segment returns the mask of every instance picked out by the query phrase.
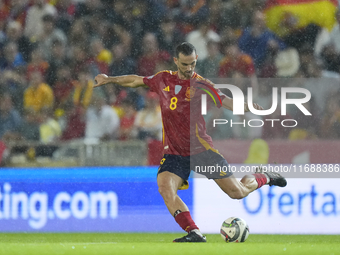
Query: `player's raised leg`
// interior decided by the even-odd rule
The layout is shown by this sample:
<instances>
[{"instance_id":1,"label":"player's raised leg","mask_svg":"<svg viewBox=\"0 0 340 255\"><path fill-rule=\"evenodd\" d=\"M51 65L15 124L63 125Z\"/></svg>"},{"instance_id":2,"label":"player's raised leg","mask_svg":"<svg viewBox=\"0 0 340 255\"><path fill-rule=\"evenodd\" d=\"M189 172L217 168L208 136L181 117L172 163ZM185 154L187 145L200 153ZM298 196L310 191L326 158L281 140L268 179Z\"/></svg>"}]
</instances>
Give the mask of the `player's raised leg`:
<instances>
[{"instance_id":1,"label":"player's raised leg","mask_svg":"<svg viewBox=\"0 0 340 255\"><path fill-rule=\"evenodd\" d=\"M169 211L174 217L176 221L184 231L188 232L188 235L181 238L175 239L174 242L206 242L205 238L200 232L198 228L192 219L188 208L178 195L177 192L182 185L184 181L182 178L171 172L166 171L158 174L157 181L159 189L159 192L163 198L166 205Z\"/></svg>"},{"instance_id":2,"label":"player's raised leg","mask_svg":"<svg viewBox=\"0 0 340 255\"><path fill-rule=\"evenodd\" d=\"M233 199L241 199L245 197L250 193L266 184L273 185L281 187L285 187L287 183L285 178L279 174L270 172L264 173L258 172L252 175L245 175L239 182L233 175L227 178L219 179L214 179L220 188Z\"/></svg>"},{"instance_id":3,"label":"player's raised leg","mask_svg":"<svg viewBox=\"0 0 340 255\"><path fill-rule=\"evenodd\" d=\"M229 177L221 179L214 179L214 180L222 190L232 198L235 199L241 199L245 197L250 193L258 188L259 184L256 180L254 176L250 175L247 175L242 178L241 181L237 180L233 175ZM266 179L264 179L263 182L266 182Z\"/></svg>"}]
</instances>

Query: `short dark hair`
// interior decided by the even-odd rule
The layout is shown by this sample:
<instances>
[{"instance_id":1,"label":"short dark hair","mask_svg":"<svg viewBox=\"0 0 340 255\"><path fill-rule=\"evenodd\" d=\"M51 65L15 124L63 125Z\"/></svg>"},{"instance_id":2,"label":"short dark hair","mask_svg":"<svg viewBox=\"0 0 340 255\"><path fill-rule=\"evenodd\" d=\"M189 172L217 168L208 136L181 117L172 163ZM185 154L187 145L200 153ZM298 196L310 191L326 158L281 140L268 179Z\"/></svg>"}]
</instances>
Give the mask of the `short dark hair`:
<instances>
[{"instance_id":1,"label":"short dark hair","mask_svg":"<svg viewBox=\"0 0 340 255\"><path fill-rule=\"evenodd\" d=\"M184 43L179 44L176 48L175 54L176 58L179 58L179 54L181 53L186 56L188 56L192 54L194 51L196 54L196 49L192 44L187 42L182 42Z\"/></svg>"}]
</instances>

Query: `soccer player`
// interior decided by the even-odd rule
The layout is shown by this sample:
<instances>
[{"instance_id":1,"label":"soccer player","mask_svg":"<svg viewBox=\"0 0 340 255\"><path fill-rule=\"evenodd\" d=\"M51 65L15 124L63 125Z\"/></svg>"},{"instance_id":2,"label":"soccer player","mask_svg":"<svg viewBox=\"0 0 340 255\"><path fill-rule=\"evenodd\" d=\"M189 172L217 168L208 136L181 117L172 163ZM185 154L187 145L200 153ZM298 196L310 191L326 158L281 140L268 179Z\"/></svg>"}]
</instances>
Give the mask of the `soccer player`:
<instances>
[{"instance_id":1,"label":"soccer player","mask_svg":"<svg viewBox=\"0 0 340 255\"><path fill-rule=\"evenodd\" d=\"M192 44L185 42L177 46L174 61L179 71L162 71L152 76L144 77L133 75L110 77L104 74L100 74L95 77L97 83L95 87L110 83L118 84L125 87L131 87L146 86L159 95L163 125L163 134L164 156L160 163L157 178L159 190L169 211L183 230L189 233L185 236L174 240L174 242L206 242L206 238L201 233L192 218L186 205L177 194L177 190L188 188L188 178L194 166L213 166L228 167L227 161L213 147L211 137L206 134L205 122L201 113L201 96L204 90L197 88L213 86L213 84L196 73L194 71L198 56L196 50ZM200 173L213 180L223 191L233 199L242 199L255 190L266 184L286 187L286 180L280 175L276 173L257 173L245 176L239 181L229 172L217 171L213 174L207 173ZM233 110L233 100L217 90L222 102L221 106L229 110ZM254 108L259 110L264 109L254 102ZM249 111L248 107L245 103L245 110Z\"/></svg>"}]
</instances>

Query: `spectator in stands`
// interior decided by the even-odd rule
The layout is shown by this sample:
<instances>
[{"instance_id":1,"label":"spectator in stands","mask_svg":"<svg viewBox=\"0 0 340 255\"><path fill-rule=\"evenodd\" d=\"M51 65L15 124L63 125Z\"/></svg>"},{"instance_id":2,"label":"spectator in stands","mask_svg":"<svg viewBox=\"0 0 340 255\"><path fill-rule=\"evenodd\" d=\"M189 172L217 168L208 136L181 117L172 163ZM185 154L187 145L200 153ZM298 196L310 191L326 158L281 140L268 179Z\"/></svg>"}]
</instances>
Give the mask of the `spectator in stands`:
<instances>
[{"instance_id":1,"label":"spectator in stands","mask_svg":"<svg viewBox=\"0 0 340 255\"><path fill-rule=\"evenodd\" d=\"M52 117L53 113L52 109L48 108L43 108L40 113L40 121L41 123L39 128L40 132L40 141L44 143L49 143L55 141L59 140L58 139L61 135L61 128L58 122Z\"/></svg>"},{"instance_id":2,"label":"spectator in stands","mask_svg":"<svg viewBox=\"0 0 340 255\"><path fill-rule=\"evenodd\" d=\"M124 45L120 43L112 46L112 54L114 57L112 62L109 68L109 74L115 76L126 75L130 74L135 73L136 68L136 64L135 60L128 56L127 57L127 53L124 49Z\"/></svg>"},{"instance_id":3,"label":"spectator in stands","mask_svg":"<svg viewBox=\"0 0 340 255\"><path fill-rule=\"evenodd\" d=\"M311 95L315 100L316 105L320 112L322 114L326 108L327 101L326 98L330 95L335 94L340 88L340 75L337 73L323 70L321 66L314 60L306 65L306 77L312 79L306 79L304 85L305 88L310 91Z\"/></svg>"},{"instance_id":4,"label":"spectator in stands","mask_svg":"<svg viewBox=\"0 0 340 255\"><path fill-rule=\"evenodd\" d=\"M340 73L340 8L336 13L336 17L337 23L333 28L330 34L330 37L329 44L325 46L321 54L325 63L326 67L326 69L330 71L334 71Z\"/></svg>"},{"instance_id":5,"label":"spectator in stands","mask_svg":"<svg viewBox=\"0 0 340 255\"><path fill-rule=\"evenodd\" d=\"M36 48L32 50L31 54L30 61L27 66L27 77L30 77L31 73L36 71L40 72L43 77L45 77L46 74L49 67L49 66L48 62L44 60L43 55L43 54L40 47L36 47Z\"/></svg>"},{"instance_id":6,"label":"spectator in stands","mask_svg":"<svg viewBox=\"0 0 340 255\"><path fill-rule=\"evenodd\" d=\"M55 27L55 18L53 15L47 14L42 17L43 23L43 29L41 33L37 36L37 41L43 53L44 58L48 60L49 59L51 58L51 49L54 41L56 41L56 40L60 42L65 46L67 42L67 38L63 31Z\"/></svg>"},{"instance_id":7,"label":"spectator in stands","mask_svg":"<svg viewBox=\"0 0 340 255\"><path fill-rule=\"evenodd\" d=\"M5 136L7 132L16 132L21 124L21 117L19 113L13 106L12 98L11 98L10 94L6 93L7 94L0 95L0 138L4 139L3 137Z\"/></svg>"},{"instance_id":8,"label":"spectator in stands","mask_svg":"<svg viewBox=\"0 0 340 255\"><path fill-rule=\"evenodd\" d=\"M113 84L112 86L107 86L104 88L104 92L107 100L107 103L115 109L120 118L122 117L124 113L122 108L121 106L123 101L127 98L128 94L128 88L123 88L117 85Z\"/></svg>"},{"instance_id":9,"label":"spectator in stands","mask_svg":"<svg viewBox=\"0 0 340 255\"><path fill-rule=\"evenodd\" d=\"M26 75L20 70L5 70L2 74L1 78L0 87L0 93L7 93L11 95L12 101L14 104L14 108L20 112L21 114L23 111L23 97L27 84L26 79Z\"/></svg>"},{"instance_id":10,"label":"spectator in stands","mask_svg":"<svg viewBox=\"0 0 340 255\"><path fill-rule=\"evenodd\" d=\"M320 132L321 138L328 139L339 139L340 137L340 110L339 93L336 94L332 95L331 94L328 101L327 102L326 108L320 127Z\"/></svg>"},{"instance_id":11,"label":"spectator in stands","mask_svg":"<svg viewBox=\"0 0 340 255\"><path fill-rule=\"evenodd\" d=\"M10 1L3 1L5 6L6 9L7 7L7 20L11 20L19 22L22 26L24 25L27 19L27 9L30 3L29 1L25 0L12 0Z\"/></svg>"},{"instance_id":12,"label":"spectator in stands","mask_svg":"<svg viewBox=\"0 0 340 255\"><path fill-rule=\"evenodd\" d=\"M29 141L39 141L40 139L40 128L39 117L37 113L31 108L27 108L29 109L25 109L24 115L24 120L19 128L19 139L21 139Z\"/></svg>"},{"instance_id":13,"label":"spectator in stands","mask_svg":"<svg viewBox=\"0 0 340 255\"><path fill-rule=\"evenodd\" d=\"M128 93L128 97L132 99L134 103L135 108L138 112L139 111L145 108L145 95L146 95L148 90L142 87L138 88L136 89L138 90L132 91L134 90L129 90Z\"/></svg>"},{"instance_id":14,"label":"spectator in stands","mask_svg":"<svg viewBox=\"0 0 340 255\"><path fill-rule=\"evenodd\" d=\"M65 65L66 66L60 66L57 70L57 81L54 86L53 89L55 97L55 106L54 104L55 109L60 108L60 109L64 109L64 105L65 105L67 101L73 101L72 98L72 93L74 89L75 82L73 80L71 76L71 72L69 67Z\"/></svg>"},{"instance_id":15,"label":"spectator in stands","mask_svg":"<svg viewBox=\"0 0 340 255\"><path fill-rule=\"evenodd\" d=\"M118 116L114 109L110 106L106 104L104 97L95 95L92 98L91 106L87 109L86 114L86 122L85 137L88 141L109 140L118 137L120 121Z\"/></svg>"},{"instance_id":16,"label":"spectator in stands","mask_svg":"<svg viewBox=\"0 0 340 255\"><path fill-rule=\"evenodd\" d=\"M212 30L213 30L219 34L223 27L225 27L226 26L222 24L223 16L224 15L222 10L224 9L225 3L222 2L222 0L212 0L208 2L207 3L209 10L209 18Z\"/></svg>"},{"instance_id":17,"label":"spectator in stands","mask_svg":"<svg viewBox=\"0 0 340 255\"><path fill-rule=\"evenodd\" d=\"M2 14L1 9L1 1L0 3L0 46L1 48L4 44L6 39L6 19L4 15Z\"/></svg>"},{"instance_id":18,"label":"spectator in stands","mask_svg":"<svg viewBox=\"0 0 340 255\"><path fill-rule=\"evenodd\" d=\"M94 15L87 17L87 23L89 26L87 27L89 35L90 35L89 41L90 43L96 40L97 38L102 43L104 48L109 48L114 40L113 38L117 39L116 38L116 35L112 29L114 25L108 23L100 13L95 13ZM111 34L111 39L110 37L107 33ZM110 41L105 41L108 40Z\"/></svg>"},{"instance_id":19,"label":"spectator in stands","mask_svg":"<svg viewBox=\"0 0 340 255\"><path fill-rule=\"evenodd\" d=\"M166 16L162 21L160 25L160 30L157 37L159 42L159 48L162 50L166 51L170 54L172 55L175 47L181 42L182 42L184 37L182 33L176 28L176 24L173 18L169 16Z\"/></svg>"},{"instance_id":20,"label":"spectator in stands","mask_svg":"<svg viewBox=\"0 0 340 255\"><path fill-rule=\"evenodd\" d=\"M72 69L73 73L77 73L84 68L88 70L93 77L97 74L100 73L108 73L108 67L104 62L104 65L96 61L94 57L91 54L91 53L88 48L88 45L87 45L80 46L75 46L72 50Z\"/></svg>"},{"instance_id":21,"label":"spectator in stands","mask_svg":"<svg viewBox=\"0 0 340 255\"><path fill-rule=\"evenodd\" d=\"M92 26L95 22L96 26L92 28L93 32L91 34L91 38L100 38L100 40L104 46L105 49L109 49L115 44L119 43L119 35L116 33L114 27L117 25L113 25L108 21L100 17L100 23L95 20L96 17L91 18L94 22L90 22ZM127 45L127 49L131 46ZM126 31L126 27L124 30Z\"/></svg>"},{"instance_id":22,"label":"spectator in stands","mask_svg":"<svg viewBox=\"0 0 340 255\"><path fill-rule=\"evenodd\" d=\"M8 148L7 148L5 143L4 142L0 140L0 167L6 166L8 158L9 158L10 154L10 152Z\"/></svg>"},{"instance_id":23,"label":"spectator in stands","mask_svg":"<svg viewBox=\"0 0 340 255\"><path fill-rule=\"evenodd\" d=\"M229 42L224 45L224 49L225 57L221 60L219 68L219 77L231 77L234 72L238 72L242 74L243 76L248 77L254 77L256 80L255 69L252 57L242 52L238 46L237 41L232 41L230 42Z\"/></svg>"},{"instance_id":24,"label":"spectator in stands","mask_svg":"<svg viewBox=\"0 0 340 255\"><path fill-rule=\"evenodd\" d=\"M58 13L57 12L54 6L50 4L45 0L34 0L32 6L28 8L27 13L27 15L25 25L25 29L24 33L30 40L34 42L43 32L43 22L42 18L47 14L49 14L54 16Z\"/></svg>"},{"instance_id":25,"label":"spectator in stands","mask_svg":"<svg viewBox=\"0 0 340 255\"><path fill-rule=\"evenodd\" d=\"M300 61L298 51L294 48L286 48L285 50L281 51L275 56L274 60L276 71L276 76L278 77L282 77L286 78L293 77L296 75L300 68Z\"/></svg>"},{"instance_id":26,"label":"spectator in stands","mask_svg":"<svg viewBox=\"0 0 340 255\"><path fill-rule=\"evenodd\" d=\"M205 59L208 55L207 43L210 41L219 42L220 40L220 36L210 28L210 22L207 20L201 20L198 25L198 28L187 35L186 40L187 41L195 46L196 50L199 55L199 60L201 61Z\"/></svg>"},{"instance_id":27,"label":"spectator in stands","mask_svg":"<svg viewBox=\"0 0 340 255\"><path fill-rule=\"evenodd\" d=\"M93 76L97 71L101 73L108 73L109 69L109 63L111 63L112 59L112 55L110 51L106 49L100 39L96 38L90 43L89 48L89 50L88 59L84 62L91 66L92 66L93 71L92 72Z\"/></svg>"},{"instance_id":28,"label":"spectator in stands","mask_svg":"<svg viewBox=\"0 0 340 255\"><path fill-rule=\"evenodd\" d=\"M207 3L207 1L195 0L193 1L179 1L178 5L179 8L173 10L172 15L174 15L183 34L186 34L192 31L196 25L200 22L209 18L209 7Z\"/></svg>"},{"instance_id":29,"label":"spectator in stands","mask_svg":"<svg viewBox=\"0 0 340 255\"><path fill-rule=\"evenodd\" d=\"M26 64L21 54L18 50L17 44L13 42L9 42L4 46L3 53L4 56L0 58L0 70L14 70L17 68L24 68Z\"/></svg>"},{"instance_id":30,"label":"spectator in stands","mask_svg":"<svg viewBox=\"0 0 340 255\"><path fill-rule=\"evenodd\" d=\"M135 0L135 1L128 3L128 10L125 14L129 23L123 26L127 27L132 36L131 47L131 55L134 57L140 56L143 52L142 46L141 48L139 43L143 40L144 34L150 32L155 33L158 29L160 23L165 15L166 11L161 1L155 1Z\"/></svg>"},{"instance_id":31,"label":"spectator in stands","mask_svg":"<svg viewBox=\"0 0 340 255\"><path fill-rule=\"evenodd\" d=\"M279 26L285 33L282 39L288 47L293 47L300 51L300 49L304 47L308 47L313 48L313 54L318 58L322 49L329 42L330 38L329 31L325 28L319 26L313 23L306 24L303 26L300 25L304 22L299 21L299 16L288 11L283 15Z\"/></svg>"},{"instance_id":32,"label":"spectator in stands","mask_svg":"<svg viewBox=\"0 0 340 255\"><path fill-rule=\"evenodd\" d=\"M270 51L267 55L261 66L257 72L256 72L258 77L261 78L273 78L277 77L277 69L275 63L276 58L277 56L277 52Z\"/></svg>"},{"instance_id":33,"label":"spectator in stands","mask_svg":"<svg viewBox=\"0 0 340 255\"><path fill-rule=\"evenodd\" d=\"M325 46L322 51L321 56L324 63L325 67L326 70L340 73L340 52L338 53L335 48L334 44L330 44L326 46Z\"/></svg>"},{"instance_id":34,"label":"spectator in stands","mask_svg":"<svg viewBox=\"0 0 340 255\"><path fill-rule=\"evenodd\" d=\"M32 72L29 78L29 87L25 90L24 97L24 108L27 109L31 109L38 113L40 112L42 108L52 108L53 106L54 100L54 96L53 91L50 87L50 86L43 82L43 78L40 72L39 71L35 71L33 72Z\"/></svg>"},{"instance_id":35,"label":"spectator in stands","mask_svg":"<svg viewBox=\"0 0 340 255\"><path fill-rule=\"evenodd\" d=\"M91 43L91 49L96 61L105 63L107 65L111 64L112 60L112 54L109 50L104 47L103 43L100 39L96 38Z\"/></svg>"},{"instance_id":36,"label":"spectator in stands","mask_svg":"<svg viewBox=\"0 0 340 255\"><path fill-rule=\"evenodd\" d=\"M4 138L8 141L16 141L20 140L29 141L39 141L40 139L40 133L39 126L40 128L39 118L37 113L31 109L25 109L21 123L17 129L11 132L7 132L5 137Z\"/></svg>"},{"instance_id":37,"label":"spectator in stands","mask_svg":"<svg viewBox=\"0 0 340 255\"><path fill-rule=\"evenodd\" d=\"M70 63L70 62L66 54L66 48L63 44L63 43L58 40L54 40L52 44L51 53L51 57L49 61L48 60L49 67L47 71L46 78L47 83L52 87L54 87L54 85L57 79L57 70L62 66L68 66L71 70Z\"/></svg>"},{"instance_id":38,"label":"spectator in stands","mask_svg":"<svg viewBox=\"0 0 340 255\"><path fill-rule=\"evenodd\" d=\"M204 77L209 78L213 78L218 77L218 74L221 60L223 59L223 55L220 53L219 44L216 42L212 41L208 41L207 45L208 55L204 60L198 62L197 65L197 72Z\"/></svg>"},{"instance_id":39,"label":"spectator in stands","mask_svg":"<svg viewBox=\"0 0 340 255\"><path fill-rule=\"evenodd\" d=\"M105 12L105 18L109 21L114 24L118 24L122 26L128 26L129 24L129 15L131 15L128 10L128 5L127 1L123 0L115 0L117 1L112 1L112 3L107 5L109 6Z\"/></svg>"},{"instance_id":40,"label":"spectator in stands","mask_svg":"<svg viewBox=\"0 0 340 255\"><path fill-rule=\"evenodd\" d=\"M337 23L333 28L330 35L330 44L332 44L334 46L335 50L339 55L340 53L340 9L338 9L336 13L336 17Z\"/></svg>"},{"instance_id":41,"label":"spectator in stands","mask_svg":"<svg viewBox=\"0 0 340 255\"><path fill-rule=\"evenodd\" d=\"M75 18L83 17L87 16L91 16L99 12L99 13L103 14L104 13L103 6L102 2L99 0L86 0L84 1L78 1L78 4L76 5Z\"/></svg>"},{"instance_id":42,"label":"spectator in stands","mask_svg":"<svg viewBox=\"0 0 340 255\"><path fill-rule=\"evenodd\" d=\"M151 33L146 33L143 39L143 52L142 56L139 57L137 67L137 71L138 75L145 76L153 75L155 72L158 63L159 63L170 60L171 56L168 52L164 51L161 51L158 46L158 42L156 37L155 34Z\"/></svg>"},{"instance_id":43,"label":"spectator in stands","mask_svg":"<svg viewBox=\"0 0 340 255\"><path fill-rule=\"evenodd\" d=\"M73 102L67 101L64 106L64 114L61 118L64 123L63 127L61 124L63 131L60 140L64 141L83 138L85 135L85 110L73 104Z\"/></svg>"},{"instance_id":44,"label":"spectator in stands","mask_svg":"<svg viewBox=\"0 0 340 255\"><path fill-rule=\"evenodd\" d=\"M252 57L256 68L260 68L262 64L265 59L268 52L273 50L276 51L281 50L285 48L285 44L272 33L267 27L265 23L265 19L264 15L261 11L257 11L253 14L252 21L252 25L244 30L239 40L239 46L241 50Z\"/></svg>"},{"instance_id":45,"label":"spectator in stands","mask_svg":"<svg viewBox=\"0 0 340 255\"><path fill-rule=\"evenodd\" d=\"M17 21L11 21L7 24L6 31L6 40L9 42L13 42L17 44L18 46L18 50L22 55L25 62L28 62L31 54L31 51L33 47L33 45L29 40L23 33L23 31L21 23Z\"/></svg>"},{"instance_id":46,"label":"spectator in stands","mask_svg":"<svg viewBox=\"0 0 340 255\"><path fill-rule=\"evenodd\" d=\"M146 104L145 108L137 113L134 125L138 131L138 139L144 140L147 138L151 138L159 140L162 140L162 128L161 113L159 105L158 95L153 92L148 92L146 96Z\"/></svg>"},{"instance_id":47,"label":"spectator in stands","mask_svg":"<svg viewBox=\"0 0 340 255\"><path fill-rule=\"evenodd\" d=\"M254 87L254 93L258 90L257 79L255 72L255 68L254 65L253 60L250 56L242 52L239 48L237 41L231 41L226 43L224 47L225 58L221 59L219 70L219 77L230 77L228 78L234 77L234 73L238 73L245 78L248 78L250 82L250 86Z\"/></svg>"},{"instance_id":48,"label":"spectator in stands","mask_svg":"<svg viewBox=\"0 0 340 255\"><path fill-rule=\"evenodd\" d=\"M58 1L57 1L55 6L57 10L56 21L56 27L57 27L62 30L65 34L69 34L68 33L73 21L75 12L76 10L76 5L74 1L68 0L60 0Z\"/></svg>"},{"instance_id":49,"label":"spectator in stands","mask_svg":"<svg viewBox=\"0 0 340 255\"><path fill-rule=\"evenodd\" d=\"M114 41L111 45L112 46L113 44L120 43L124 46L124 50L126 51L126 55L131 56L134 54L134 53L132 49L132 39L133 41L132 34L128 31L127 31L125 27L115 24L112 27L112 32L106 36L110 36L112 38L111 34L113 33L116 37ZM138 45L136 46L136 45L133 47L139 47L137 48L141 49L143 47L140 47L140 41L142 41L142 39L141 39L136 42L136 41L133 43L138 43Z\"/></svg>"},{"instance_id":50,"label":"spectator in stands","mask_svg":"<svg viewBox=\"0 0 340 255\"><path fill-rule=\"evenodd\" d=\"M222 8L221 22L223 27L227 26L232 28L235 30L241 31L245 28L251 26L252 22L252 18L254 11L254 10L258 10L258 7L254 5L256 5L256 1L242 0L231 0L233 1L228 1L225 6L225 8Z\"/></svg>"},{"instance_id":51,"label":"spectator in stands","mask_svg":"<svg viewBox=\"0 0 340 255\"><path fill-rule=\"evenodd\" d=\"M80 70L78 74L78 78L74 83L73 97L73 101L74 105L80 107L84 109L86 109L89 107L93 93L93 88L94 82L88 70L89 69L84 68Z\"/></svg>"},{"instance_id":52,"label":"spectator in stands","mask_svg":"<svg viewBox=\"0 0 340 255\"><path fill-rule=\"evenodd\" d=\"M198 73L206 77L216 77L219 70L216 66L222 56L214 39L204 43L211 29L221 42L239 40L239 45L247 54L253 56L258 77L306 77L289 83L293 87L304 87L311 91L318 110L312 108L313 121L303 119L288 110L288 114L292 114L295 119L301 119L301 127L308 127L314 120L319 127L321 119L317 113L325 114L324 137L336 137L335 105L331 97L328 107L327 95L338 95L340 77L335 72L340 73L340 28L340 10L336 12L337 23L330 35L330 44L325 47L321 53L324 69L332 72L327 72L322 69L315 55L321 44L325 30L312 25L297 30L296 21L288 12L281 24L276 24L291 32L284 38L289 43L298 44L301 68L296 73L298 66L297 58L289 58L287 52L282 51L283 43L270 32L264 22L261 6L266 1L232 0L201 0L171 1L139 0L135 1L113 0L59 0L55 1L43 0L5 0L0 3L0 63L0 94L10 94L14 108L23 114L23 123L18 130L29 140L40 140L39 127L40 116L34 110L26 109L24 114L24 104L31 87L24 93L28 85L26 79L31 83L30 75L38 70L53 89L56 98L55 107L61 107L65 111L62 140L84 137L86 111L89 106L93 93L105 94L110 106L122 117L123 139L134 137L128 135L133 113L144 108L147 92L143 87L133 91L128 88L117 88L113 85L92 91L93 77L100 72L116 76L134 73L145 75L151 75L162 69L173 69L169 65L173 47L187 34L196 35L194 45L198 42L203 44L197 46L199 57L197 68ZM243 90L251 85L245 80L248 74L237 68L233 72L226 71L224 75ZM257 99L266 110L271 106L271 84L266 84L252 92L261 92ZM286 138L288 134L280 135L284 131L279 124L273 128L264 127L264 137ZM234 137L248 138L255 136L246 134L247 129L234 129L229 133ZM32 106L41 109L42 102L35 101L35 93L30 94ZM49 98L43 94L47 91L39 86L36 90L42 99ZM52 36L57 27L63 31L63 38ZM50 59L43 59L38 55L42 47ZM229 137L223 132L221 124L221 130L217 130L216 137ZM213 116L228 119L232 118L220 112ZM294 139L303 137L301 133L290 134ZM132 114L123 116L123 109ZM126 98L133 102L133 106L128 104ZM19 139L18 133L14 133L14 138ZM208 57L203 60L206 49ZM194 31L198 24L202 27ZM108 53L106 49L110 49L112 56ZM73 79L77 79L73 86Z\"/></svg>"},{"instance_id":53,"label":"spectator in stands","mask_svg":"<svg viewBox=\"0 0 340 255\"><path fill-rule=\"evenodd\" d=\"M89 35L88 36L87 25L88 27L87 20L84 18L79 18L74 21L70 29L68 37L68 42L69 42L71 46L83 45L88 39Z\"/></svg>"},{"instance_id":54,"label":"spectator in stands","mask_svg":"<svg viewBox=\"0 0 340 255\"><path fill-rule=\"evenodd\" d=\"M120 120L119 139L120 140L126 140L135 138L137 134L136 135L136 130L134 124L136 116L136 110L134 109L134 105L132 101L127 99L121 103L124 113Z\"/></svg>"},{"instance_id":55,"label":"spectator in stands","mask_svg":"<svg viewBox=\"0 0 340 255\"><path fill-rule=\"evenodd\" d=\"M235 30L231 27L227 26L220 31L221 40L221 44L226 44L227 42L236 41L239 39L240 35L240 31Z\"/></svg>"}]
</instances>

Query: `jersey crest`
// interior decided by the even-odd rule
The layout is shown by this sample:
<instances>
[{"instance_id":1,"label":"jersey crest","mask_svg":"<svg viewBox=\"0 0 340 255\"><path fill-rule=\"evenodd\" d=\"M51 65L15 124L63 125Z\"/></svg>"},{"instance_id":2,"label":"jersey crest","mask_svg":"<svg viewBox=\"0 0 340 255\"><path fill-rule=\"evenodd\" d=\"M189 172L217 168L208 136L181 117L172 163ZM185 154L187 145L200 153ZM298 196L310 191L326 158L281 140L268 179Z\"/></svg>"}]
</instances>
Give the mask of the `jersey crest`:
<instances>
[{"instance_id":1,"label":"jersey crest","mask_svg":"<svg viewBox=\"0 0 340 255\"><path fill-rule=\"evenodd\" d=\"M191 86L192 87L188 87L186 91L186 95L185 93L186 97L185 100L188 101L189 101L193 98L196 91L196 88L195 88Z\"/></svg>"}]
</instances>

